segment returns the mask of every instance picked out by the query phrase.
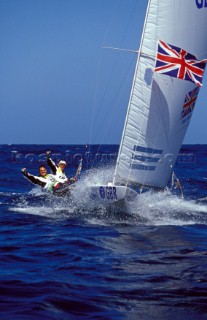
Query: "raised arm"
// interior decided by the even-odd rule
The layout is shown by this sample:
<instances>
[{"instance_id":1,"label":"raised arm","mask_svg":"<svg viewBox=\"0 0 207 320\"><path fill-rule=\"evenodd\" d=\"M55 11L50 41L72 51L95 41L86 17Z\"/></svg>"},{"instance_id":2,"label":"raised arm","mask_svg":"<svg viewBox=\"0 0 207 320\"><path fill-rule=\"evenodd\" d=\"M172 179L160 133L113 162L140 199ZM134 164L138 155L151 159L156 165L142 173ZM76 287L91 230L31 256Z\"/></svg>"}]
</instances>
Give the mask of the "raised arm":
<instances>
[{"instance_id":1,"label":"raised arm","mask_svg":"<svg viewBox=\"0 0 207 320\"><path fill-rule=\"evenodd\" d=\"M21 170L23 174L28 180L34 184L41 186L43 189L46 186L47 182L42 181L42 178L29 174L26 170L26 168L24 168Z\"/></svg>"},{"instance_id":2,"label":"raised arm","mask_svg":"<svg viewBox=\"0 0 207 320\"><path fill-rule=\"evenodd\" d=\"M47 163L50 168L51 169L53 174L56 175L57 171L57 168L55 163L50 157L51 153L52 152L48 151L46 152L47 162Z\"/></svg>"}]
</instances>

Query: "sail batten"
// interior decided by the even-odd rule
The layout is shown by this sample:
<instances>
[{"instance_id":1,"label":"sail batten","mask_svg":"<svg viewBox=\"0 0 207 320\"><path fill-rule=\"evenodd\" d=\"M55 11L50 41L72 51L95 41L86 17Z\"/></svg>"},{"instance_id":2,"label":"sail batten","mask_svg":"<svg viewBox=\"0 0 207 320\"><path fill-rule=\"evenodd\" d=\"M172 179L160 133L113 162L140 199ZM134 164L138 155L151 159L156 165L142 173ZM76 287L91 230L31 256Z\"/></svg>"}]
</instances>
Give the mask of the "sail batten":
<instances>
[{"instance_id":1,"label":"sail batten","mask_svg":"<svg viewBox=\"0 0 207 320\"><path fill-rule=\"evenodd\" d=\"M196 0L150 0L148 4L144 27L140 47L138 53L136 68L121 142L115 172L114 183L120 184L131 182L144 185L161 188L165 187L169 179L194 109L199 91L198 86L202 86L202 78L205 66L207 43L205 32L207 25L207 8L198 8Z\"/></svg>"}]
</instances>

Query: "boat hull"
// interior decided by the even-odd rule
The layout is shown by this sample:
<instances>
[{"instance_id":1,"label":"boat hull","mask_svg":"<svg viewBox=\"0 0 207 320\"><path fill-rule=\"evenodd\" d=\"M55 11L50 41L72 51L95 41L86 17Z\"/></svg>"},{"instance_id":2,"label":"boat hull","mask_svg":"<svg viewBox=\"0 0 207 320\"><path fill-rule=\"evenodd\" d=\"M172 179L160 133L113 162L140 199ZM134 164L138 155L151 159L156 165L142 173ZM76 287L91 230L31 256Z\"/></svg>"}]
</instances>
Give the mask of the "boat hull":
<instances>
[{"instance_id":1,"label":"boat hull","mask_svg":"<svg viewBox=\"0 0 207 320\"><path fill-rule=\"evenodd\" d=\"M138 195L138 193L132 189L126 186L108 185L96 185L90 187L90 198L94 203L94 204L98 205L98 204L105 207L112 206L116 206L123 205L126 203L132 202Z\"/></svg>"}]
</instances>

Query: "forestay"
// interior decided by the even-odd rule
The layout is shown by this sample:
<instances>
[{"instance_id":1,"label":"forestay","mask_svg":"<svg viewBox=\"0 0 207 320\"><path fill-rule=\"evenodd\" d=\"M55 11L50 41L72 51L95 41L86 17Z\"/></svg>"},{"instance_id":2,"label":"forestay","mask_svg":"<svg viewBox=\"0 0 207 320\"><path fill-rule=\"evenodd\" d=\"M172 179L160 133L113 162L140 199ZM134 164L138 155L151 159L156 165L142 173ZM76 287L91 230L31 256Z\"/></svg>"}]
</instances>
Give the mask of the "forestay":
<instances>
[{"instance_id":1,"label":"forestay","mask_svg":"<svg viewBox=\"0 0 207 320\"><path fill-rule=\"evenodd\" d=\"M207 25L207 6L206 1L198 0L150 0L148 5L144 28L133 82L123 134L116 166L114 184L127 184L131 182L147 186L158 187L165 187L169 179L186 131L190 121L202 80L202 71L197 72L195 68L204 70L205 62L193 64L192 59L202 60L207 58L207 39L206 35ZM161 62L162 58L166 60Z\"/></svg>"}]
</instances>

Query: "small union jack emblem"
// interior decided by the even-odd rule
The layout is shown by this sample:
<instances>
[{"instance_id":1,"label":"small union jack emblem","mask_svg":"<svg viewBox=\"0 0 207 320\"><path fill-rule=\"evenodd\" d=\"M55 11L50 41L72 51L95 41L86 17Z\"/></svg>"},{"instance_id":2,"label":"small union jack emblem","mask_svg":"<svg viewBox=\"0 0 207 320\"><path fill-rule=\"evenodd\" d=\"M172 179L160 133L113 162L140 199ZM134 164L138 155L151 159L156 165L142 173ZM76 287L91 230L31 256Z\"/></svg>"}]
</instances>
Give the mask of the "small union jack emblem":
<instances>
[{"instance_id":1,"label":"small union jack emblem","mask_svg":"<svg viewBox=\"0 0 207 320\"><path fill-rule=\"evenodd\" d=\"M158 41L158 46L156 60L155 72L161 73L184 80L187 80L193 82L198 86L202 86L202 80L204 72L207 59L201 60L197 60L195 56L189 53L182 49L168 44L162 41Z\"/></svg>"},{"instance_id":2,"label":"small union jack emblem","mask_svg":"<svg viewBox=\"0 0 207 320\"><path fill-rule=\"evenodd\" d=\"M191 114L195 106L195 105L199 91L199 87L196 87L196 88L188 93L185 98L184 104L182 109L181 118L182 119L188 115Z\"/></svg>"}]
</instances>

